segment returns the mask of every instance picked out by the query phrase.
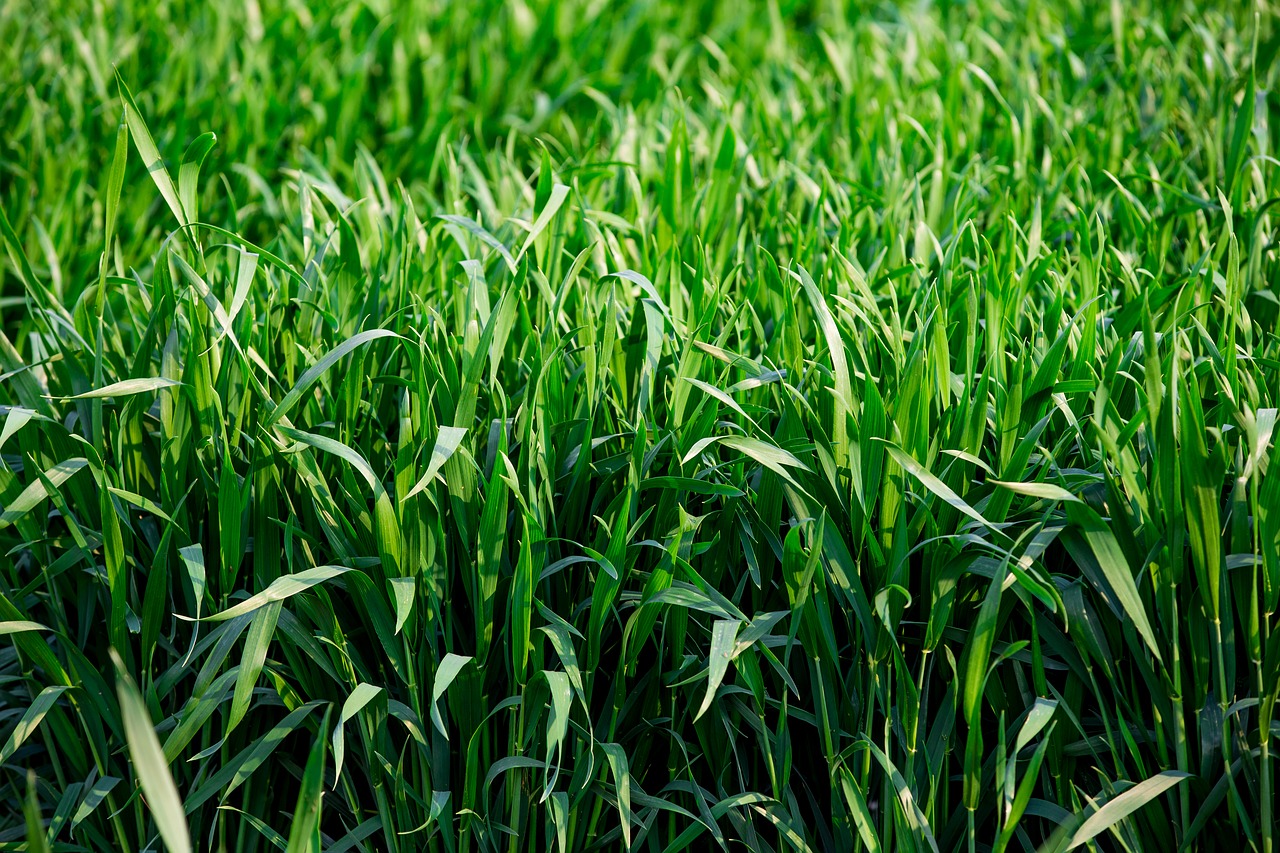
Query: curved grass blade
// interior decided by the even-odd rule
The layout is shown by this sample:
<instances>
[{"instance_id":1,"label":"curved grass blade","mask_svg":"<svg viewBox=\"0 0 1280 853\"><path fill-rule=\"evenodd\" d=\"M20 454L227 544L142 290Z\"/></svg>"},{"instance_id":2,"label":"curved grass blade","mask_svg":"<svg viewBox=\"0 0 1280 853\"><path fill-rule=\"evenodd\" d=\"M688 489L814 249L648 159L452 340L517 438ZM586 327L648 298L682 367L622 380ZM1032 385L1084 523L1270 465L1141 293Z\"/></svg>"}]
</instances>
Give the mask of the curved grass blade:
<instances>
[{"instance_id":1,"label":"curved grass blade","mask_svg":"<svg viewBox=\"0 0 1280 853\"><path fill-rule=\"evenodd\" d=\"M304 570L291 575L280 577L269 585L267 589L219 613L208 616L198 621L215 622L223 621L251 613L268 604L281 601L307 590L316 585L327 581L351 571L348 567L326 565ZM189 617L178 617L190 621L197 621Z\"/></svg>"},{"instance_id":2,"label":"curved grass blade","mask_svg":"<svg viewBox=\"0 0 1280 853\"><path fill-rule=\"evenodd\" d=\"M312 747L302 778L296 806L292 820L286 853L319 853L321 844L320 821L324 787L323 783L327 738L317 737ZM321 731L327 730L331 711L331 707L325 711Z\"/></svg>"},{"instance_id":3,"label":"curved grass blade","mask_svg":"<svg viewBox=\"0 0 1280 853\"><path fill-rule=\"evenodd\" d=\"M387 329L370 329L352 336L327 353L306 371L298 380L294 386L266 417L263 422L263 426L270 426L288 414L303 396L320 377L342 358L363 345L382 338L392 338L401 339L399 335Z\"/></svg>"},{"instance_id":4,"label":"curved grass blade","mask_svg":"<svg viewBox=\"0 0 1280 853\"><path fill-rule=\"evenodd\" d=\"M132 680L125 671L123 662L113 649L111 655L117 670L117 693L120 704L122 720L133 768L165 845L170 853L190 853L192 847L183 805L150 717L150 713Z\"/></svg>"},{"instance_id":5,"label":"curved grass blade","mask_svg":"<svg viewBox=\"0 0 1280 853\"><path fill-rule=\"evenodd\" d=\"M1138 784L1111 799L1086 819L1082 825L1073 833L1065 849L1070 850L1084 844L1158 797L1167 790L1192 776L1188 773L1174 770L1166 770Z\"/></svg>"},{"instance_id":6,"label":"curved grass blade","mask_svg":"<svg viewBox=\"0 0 1280 853\"><path fill-rule=\"evenodd\" d=\"M69 687L63 686L52 686L44 689L26 709L9 737L0 749L0 764L6 763L36 729L54 703Z\"/></svg>"},{"instance_id":7,"label":"curved grass blade","mask_svg":"<svg viewBox=\"0 0 1280 853\"><path fill-rule=\"evenodd\" d=\"M127 396L157 391L163 388L178 386L183 383L175 380L161 377L151 377L125 380L63 399L69 400L92 399Z\"/></svg>"}]
</instances>

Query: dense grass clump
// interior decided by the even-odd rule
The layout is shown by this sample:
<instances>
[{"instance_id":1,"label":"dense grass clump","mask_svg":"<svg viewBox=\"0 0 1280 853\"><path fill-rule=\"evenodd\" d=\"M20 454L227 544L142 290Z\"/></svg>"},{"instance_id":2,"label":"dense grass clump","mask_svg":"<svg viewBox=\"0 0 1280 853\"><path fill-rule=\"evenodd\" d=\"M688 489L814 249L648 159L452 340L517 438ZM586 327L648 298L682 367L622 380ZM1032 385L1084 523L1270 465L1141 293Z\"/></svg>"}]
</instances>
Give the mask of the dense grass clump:
<instances>
[{"instance_id":1,"label":"dense grass clump","mask_svg":"<svg viewBox=\"0 0 1280 853\"><path fill-rule=\"evenodd\" d=\"M468 851L695 850L1276 850L1274 710L1280 689L1280 391L1277 17L1268 2L594 2L119 2L0 0L0 225L7 258L0 272L0 850Z\"/></svg>"}]
</instances>

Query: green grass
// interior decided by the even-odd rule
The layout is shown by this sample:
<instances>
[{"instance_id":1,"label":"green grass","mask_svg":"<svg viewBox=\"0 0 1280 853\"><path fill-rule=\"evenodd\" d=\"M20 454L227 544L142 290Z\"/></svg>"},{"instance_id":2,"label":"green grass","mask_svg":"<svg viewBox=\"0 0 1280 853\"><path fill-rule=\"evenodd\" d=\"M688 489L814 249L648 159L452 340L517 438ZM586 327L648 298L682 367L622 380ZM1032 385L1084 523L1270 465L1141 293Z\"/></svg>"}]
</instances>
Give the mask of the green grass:
<instances>
[{"instance_id":1,"label":"green grass","mask_svg":"<svg viewBox=\"0 0 1280 853\"><path fill-rule=\"evenodd\" d=\"M1277 14L1273 4L988 0L888 3L433 2L256 0L185 3L0 0L0 232L0 789L0 850L458 851L639 850L1276 850L1275 706L1280 690L1280 480L1275 430L1280 402Z\"/></svg>"}]
</instances>

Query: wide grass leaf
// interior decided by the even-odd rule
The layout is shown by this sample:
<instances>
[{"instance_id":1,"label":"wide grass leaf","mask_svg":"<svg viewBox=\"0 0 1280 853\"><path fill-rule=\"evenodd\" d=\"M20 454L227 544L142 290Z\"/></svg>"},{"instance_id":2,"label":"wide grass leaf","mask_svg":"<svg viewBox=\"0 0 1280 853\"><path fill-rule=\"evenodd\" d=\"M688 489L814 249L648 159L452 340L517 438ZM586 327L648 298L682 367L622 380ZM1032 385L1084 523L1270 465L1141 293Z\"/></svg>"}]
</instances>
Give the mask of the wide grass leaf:
<instances>
[{"instance_id":1,"label":"wide grass leaf","mask_svg":"<svg viewBox=\"0 0 1280 853\"><path fill-rule=\"evenodd\" d=\"M286 853L319 853L321 841L320 828L325 760L328 742L326 738L320 737L313 742L302 778L290 828ZM331 709L327 709L320 730L327 730Z\"/></svg>"},{"instance_id":2,"label":"wide grass leaf","mask_svg":"<svg viewBox=\"0 0 1280 853\"><path fill-rule=\"evenodd\" d=\"M1173 770L1164 771L1129 788L1112 798L1090 815L1071 836L1065 849L1069 850L1086 843L1184 780L1191 778L1191 774Z\"/></svg>"},{"instance_id":3,"label":"wide grass leaf","mask_svg":"<svg viewBox=\"0 0 1280 853\"><path fill-rule=\"evenodd\" d=\"M351 571L349 567L335 566L319 566L279 578L270 584L267 589L248 598L219 613L205 617L199 621L212 622L224 621L251 613L266 605L284 600Z\"/></svg>"},{"instance_id":4,"label":"wide grass leaf","mask_svg":"<svg viewBox=\"0 0 1280 853\"><path fill-rule=\"evenodd\" d=\"M289 414L315 382L341 359L360 347L378 339L399 337L395 332L385 329L370 329L352 336L329 351L304 372L294 386L266 417L265 425L273 424Z\"/></svg>"},{"instance_id":5,"label":"wide grass leaf","mask_svg":"<svg viewBox=\"0 0 1280 853\"><path fill-rule=\"evenodd\" d=\"M87 458L72 458L59 463L45 471L41 477L32 481L0 514L0 529L14 523L36 507L49 496L49 486L56 488L62 485L76 473L88 465Z\"/></svg>"},{"instance_id":6,"label":"wide grass leaf","mask_svg":"<svg viewBox=\"0 0 1280 853\"><path fill-rule=\"evenodd\" d=\"M134 379L125 380L108 385L101 388L75 395L67 399L95 399L126 396L151 392L164 388L176 386L182 384L176 380L160 377Z\"/></svg>"},{"instance_id":7,"label":"wide grass leaf","mask_svg":"<svg viewBox=\"0 0 1280 853\"><path fill-rule=\"evenodd\" d=\"M1124 553L1108 525L1094 510L1082 504L1072 503L1067 506L1068 518L1079 531L1088 547L1088 553L1078 551L1072 555L1078 559L1091 557L1112 589L1126 614L1156 659L1161 661L1162 655Z\"/></svg>"},{"instance_id":8,"label":"wide grass leaf","mask_svg":"<svg viewBox=\"0 0 1280 853\"><path fill-rule=\"evenodd\" d=\"M431 693L430 715L433 723L438 731L448 739L448 732L438 708L439 701L444 695L450 685L460 672L464 666L472 661L472 657L448 653L444 657L436 671Z\"/></svg>"},{"instance_id":9,"label":"wide grass leaf","mask_svg":"<svg viewBox=\"0 0 1280 853\"><path fill-rule=\"evenodd\" d=\"M123 661L112 651L117 670L117 694L120 705L122 721L133 769L165 846L170 853L190 853L192 847L186 818L181 799L151 719L150 713L132 680L123 669Z\"/></svg>"},{"instance_id":10,"label":"wide grass leaf","mask_svg":"<svg viewBox=\"0 0 1280 853\"><path fill-rule=\"evenodd\" d=\"M985 527L992 528L994 525L978 512L953 490L897 445L891 442L886 442L886 448L894 461L930 491L952 507Z\"/></svg>"},{"instance_id":11,"label":"wide grass leaf","mask_svg":"<svg viewBox=\"0 0 1280 853\"><path fill-rule=\"evenodd\" d=\"M7 763L17 750L35 730L56 701L68 688L64 686L52 686L44 689L26 709L9 737L0 749L0 764Z\"/></svg>"},{"instance_id":12,"label":"wide grass leaf","mask_svg":"<svg viewBox=\"0 0 1280 853\"><path fill-rule=\"evenodd\" d=\"M180 225L187 225L191 220L187 217L177 190L166 168L162 157L129 88L117 70L116 79L124 106L124 116L135 145L143 162L144 167L159 191L161 196Z\"/></svg>"},{"instance_id":13,"label":"wide grass leaf","mask_svg":"<svg viewBox=\"0 0 1280 853\"><path fill-rule=\"evenodd\" d=\"M332 744L334 759L335 787L340 776L345 752L345 725L353 718L370 702L382 693L382 688L361 682L351 693L343 704L339 718L332 735Z\"/></svg>"}]
</instances>

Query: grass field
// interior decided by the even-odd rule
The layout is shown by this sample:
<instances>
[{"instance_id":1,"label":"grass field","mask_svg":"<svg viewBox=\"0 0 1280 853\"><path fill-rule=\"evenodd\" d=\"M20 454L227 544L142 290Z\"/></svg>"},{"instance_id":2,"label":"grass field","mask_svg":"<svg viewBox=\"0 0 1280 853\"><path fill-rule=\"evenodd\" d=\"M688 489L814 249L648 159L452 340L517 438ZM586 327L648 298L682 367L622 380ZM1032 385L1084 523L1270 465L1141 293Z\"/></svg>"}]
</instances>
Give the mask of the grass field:
<instances>
[{"instance_id":1,"label":"grass field","mask_svg":"<svg viewBox=\"0 0 1280 853\"><path fill-rule=\"evenodd\" d=\"M967 851L1277 851L1275 708L1280 689L1280 246L1278 6L1181 0L950 0L890 2L508 0L396 2L0 0L0 668L0 851Z\"/></svg>"}]
</instances>

